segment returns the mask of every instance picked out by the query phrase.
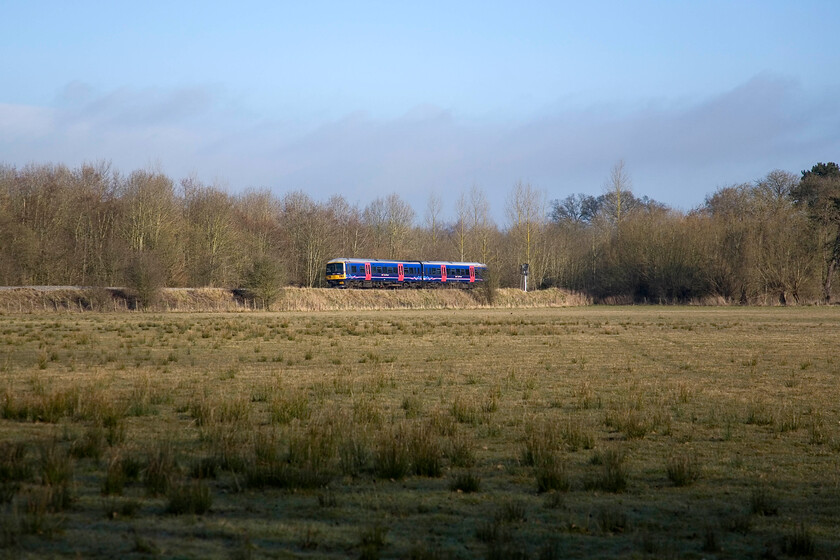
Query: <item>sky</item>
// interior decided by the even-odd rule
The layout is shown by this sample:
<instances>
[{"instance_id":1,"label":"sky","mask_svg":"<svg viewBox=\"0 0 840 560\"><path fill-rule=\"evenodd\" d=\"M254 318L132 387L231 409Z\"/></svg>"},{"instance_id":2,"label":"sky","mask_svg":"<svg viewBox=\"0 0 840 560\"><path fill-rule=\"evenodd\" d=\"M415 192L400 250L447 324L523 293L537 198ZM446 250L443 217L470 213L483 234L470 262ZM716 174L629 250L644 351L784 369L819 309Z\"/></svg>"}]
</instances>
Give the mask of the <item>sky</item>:
<instances>
[{"instance_id":1,"label":"sky","mask_svg":"<svg viewBox=\"0 0 840 560\"><path fill-rule=\"evenodd\" d=\"M512 2L420 2L150 1L138 2L3 0L0 50L0 164L22 167L28 164L106 162L126 174L136 169L157 169L177 180L190 176L233 192L268 188L278 196L300 189L319 201L338 193L359 206L396 192L422 217L431 192L440 197L451 215L458 196L474 186L486 192L495 219L503 225L506 200L517 181L528 183L553 201L575 193L602 194L612 167L622 160L636 196L648 196L683 211L696 207L718 188L757 180L776 168L797 173L821 161L840 161L840 1L679 0Z\"/></svg>"}]
</instances>

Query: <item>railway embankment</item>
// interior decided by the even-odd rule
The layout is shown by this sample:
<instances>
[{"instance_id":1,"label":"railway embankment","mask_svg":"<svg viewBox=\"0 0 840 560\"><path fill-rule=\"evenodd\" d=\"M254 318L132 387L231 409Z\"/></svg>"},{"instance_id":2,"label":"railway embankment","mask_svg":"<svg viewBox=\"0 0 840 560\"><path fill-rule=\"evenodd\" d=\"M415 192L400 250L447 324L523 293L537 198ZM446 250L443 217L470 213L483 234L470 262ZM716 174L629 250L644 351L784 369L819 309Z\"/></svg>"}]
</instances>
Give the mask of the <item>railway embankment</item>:
<instances>
[{"instance_id":1,"label":"railway embankment","mask_svg":"<svg viewBox=\"0 0 840 560\"><path fill-rule=\"evenodd\" d=\"M269 305L241 290L218 288L163 288L152 303L143 307L129 289L109 287L38 286L34 287L3 287L0 291L0 313L91 312L236 312L270 311L281 312L310 311L340 311L394 309L452 309L557 307L586 305L590 302L585 295L558 289L541 290L526 293L516 289L498 289L494 295L492 303L488 303L487 294L478 290L470 291L454 289L344 290L287 287L280 290L275 300Z\"/></svg>"}]
</instances>

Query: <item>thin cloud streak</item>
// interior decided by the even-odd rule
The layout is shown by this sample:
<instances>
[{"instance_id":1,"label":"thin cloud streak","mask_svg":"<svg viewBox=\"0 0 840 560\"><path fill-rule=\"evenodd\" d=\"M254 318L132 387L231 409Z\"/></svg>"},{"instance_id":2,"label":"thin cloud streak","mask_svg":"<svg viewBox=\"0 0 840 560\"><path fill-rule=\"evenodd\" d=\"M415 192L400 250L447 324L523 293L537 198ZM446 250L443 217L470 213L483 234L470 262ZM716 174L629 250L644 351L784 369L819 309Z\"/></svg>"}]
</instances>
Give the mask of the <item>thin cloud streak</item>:
<instances>
[{"instance_id":1,"label":"thin cloud streak","mask_svg":"<svg viewBox=\"0 0 840 560\"><path fill-rule=\"evenodd\" d=\"M82 83L69 84L54 107L0 105L0 157L3 163L21 166L31 162L77 165L85 161L108 160L125 172L156 162L174 178L192 175L229 184L234 191L249 187L268 187L278 194L301 188L320 200L337 193L363 206L376 197L398 192L422 215L429 192L436 191L452 206L457 194L475 184L487 191L495 217L502 216L505 197L516 180L528 181L554 199L578 192L598 194L612 164L624 158L637 192L683 209L695 206L719 186L757 179L771 169L781 168L796 172L816 162L840 158L840 91L810 96L793 81L769 75L760 75L726 92L695 102L656 100L631 108L594 107L547 113L521 122L470 121L433 106L417 107L398 119L385 120L358 113L307 127L291 118L284 122L259 120L231 106L220 89L209 86L166 91L121 89L98 95Z\"/></svg>"}]
</instances>

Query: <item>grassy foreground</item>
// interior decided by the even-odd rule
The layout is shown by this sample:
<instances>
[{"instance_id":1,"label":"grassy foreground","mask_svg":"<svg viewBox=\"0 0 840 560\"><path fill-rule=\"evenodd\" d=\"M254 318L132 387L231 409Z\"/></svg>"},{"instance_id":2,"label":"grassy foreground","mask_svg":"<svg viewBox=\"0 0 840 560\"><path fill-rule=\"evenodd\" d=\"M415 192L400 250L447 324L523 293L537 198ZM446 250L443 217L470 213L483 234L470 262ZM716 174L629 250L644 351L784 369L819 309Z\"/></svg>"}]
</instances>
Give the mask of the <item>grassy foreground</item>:
<instances>
[{"instance_id":1,"label":"grassy foreground","mask_svg":"<svg viewBox=\"0 0 840 560\"><path fill-rule=\"evenodd\" d=\"M434 558L749 557L840 556L840 314L836 308L587 308L412 310L303 313L193 314L0 314L0 554L11 557Z\"/></svg>"}]
</instances>

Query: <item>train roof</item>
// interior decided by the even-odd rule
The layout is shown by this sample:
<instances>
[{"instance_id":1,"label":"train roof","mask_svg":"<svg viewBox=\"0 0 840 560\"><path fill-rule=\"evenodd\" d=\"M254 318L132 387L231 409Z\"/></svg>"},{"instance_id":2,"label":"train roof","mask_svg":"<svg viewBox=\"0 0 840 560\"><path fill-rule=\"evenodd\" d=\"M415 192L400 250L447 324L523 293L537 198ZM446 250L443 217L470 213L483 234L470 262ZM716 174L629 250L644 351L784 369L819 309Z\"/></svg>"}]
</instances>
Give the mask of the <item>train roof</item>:
<instances>
[{"instance_id":1,"label":"train roof","mask_svg":"<svg viewBox=\"0 0 840 560\"><path fill-rule=\"evenodd\" d=\"M485 267L487 264L477 262L447 261L422 261L423 263L428 265L467 266L476 266Z\"/></svg>"},{"instance_id":2,"label":"train roof","mask_svg":"<svg viewBox=\"0 0 840 560\"><path fill-rule=\"evenodd\" d=\"M340 262L358 262L381 263L419 263L422 261L416 260L388 259L376 259L354 258L336 258L329 261L327 263Z\"/></svg>"},{"instance_id":3,"label":"train roof","mask_svg":"<svg viewBox=\"0 0 840 560\"><path fill-rule=\"evenodd\" d=\"M376 259L354 258L336 258L329 261L327 263L342 262L359 262L382 263L397 263L401 262L406 263L421 263L427 265L466 266L471 266L486 267L486 264L477 262L442 261L425 261L413 260L391 259Z\"/></svg>"}]
</instances>

